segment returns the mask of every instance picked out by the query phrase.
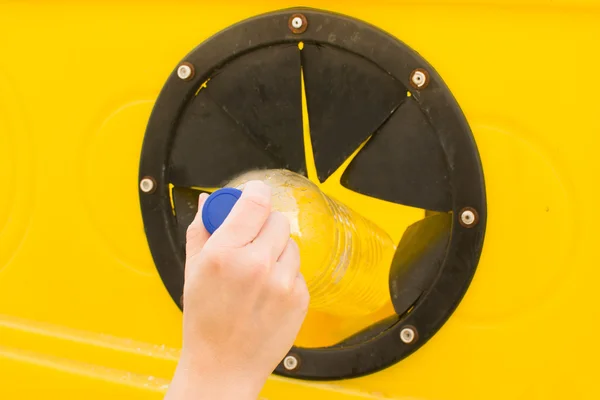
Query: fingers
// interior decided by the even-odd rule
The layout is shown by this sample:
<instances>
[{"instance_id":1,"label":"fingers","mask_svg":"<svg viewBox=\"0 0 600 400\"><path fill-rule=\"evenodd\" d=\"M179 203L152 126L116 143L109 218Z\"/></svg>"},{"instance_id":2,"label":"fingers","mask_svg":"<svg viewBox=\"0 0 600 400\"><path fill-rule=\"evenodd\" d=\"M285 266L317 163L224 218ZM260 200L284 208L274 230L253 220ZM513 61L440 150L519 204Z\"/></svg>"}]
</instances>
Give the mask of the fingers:
<instances>
[{"instance_id":1,"label":"fingers","mask_svg":"<svg viewBox=\"0 0 600 400\"><path fill-rule=\"evenodd\" d=\"M254 240L260 232L271 213L271 188L263 182L257 181L251 181L246 184L241 196L219 229L213 235L211 241L227 247L238 248L245 246Z\"/></svg>"},{"instance_id":2,"label":"fingers","mask_svg":"<svg viewBox=\"0 0 600 400\"><path fill-rule=\"evenodd\" d=\"M210 235L207 230L206 230L202 221L202 209L206 200L208 197L208 193L203 193L199 196L198 209L197 214L192 222L189 226L186 233L186 258L188 259L200 253Z\"/></svg>"},{"instance_id":3,"label":"fingers","mask_svg":"<svg viewBox=\"0 0 600 400\"><path fill-rule=\"evenodd\" d=\"M271 256L272 263L275 263L280 257L287 245L290 238L290 225L286 216L279 212L272 212L269 216L265 224L260 232L251 245L253 247L258 251L267 251Z\"/></svg>"},{"instance_id":4,"label":"fingers","mask_svg":"<svg viewBox=\"0 0 600 400\"><path fill-rule=\"evenodd\" d=\"M296 282L296 278L298 277L300 268L300 255L298 246L293 239L289 238L285 247L278 260L273 267L271 272L274 282L284 291L291 292Z\"/></svg>"}]
</instances>

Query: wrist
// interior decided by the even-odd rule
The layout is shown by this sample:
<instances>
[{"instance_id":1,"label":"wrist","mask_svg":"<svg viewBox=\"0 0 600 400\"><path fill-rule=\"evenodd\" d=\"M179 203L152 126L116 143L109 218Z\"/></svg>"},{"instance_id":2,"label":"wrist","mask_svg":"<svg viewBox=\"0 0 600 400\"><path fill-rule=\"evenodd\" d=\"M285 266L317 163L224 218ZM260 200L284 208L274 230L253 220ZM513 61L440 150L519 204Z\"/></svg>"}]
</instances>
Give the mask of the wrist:
<instances>
[{"instance_id":1,"label":"wrist","mask_svg":"<svg viewBox=\"0 0 600 400\"><path fill-rule=\"evenodd\" d=\"M216 400L256 400L267 378L259 378L254 376L252 371L224 370L217 365L209 365L212 363L199 363L194 359L182 353L173 379L166 400L201 400L205 399Z\"/></svg>"}]
</instances>

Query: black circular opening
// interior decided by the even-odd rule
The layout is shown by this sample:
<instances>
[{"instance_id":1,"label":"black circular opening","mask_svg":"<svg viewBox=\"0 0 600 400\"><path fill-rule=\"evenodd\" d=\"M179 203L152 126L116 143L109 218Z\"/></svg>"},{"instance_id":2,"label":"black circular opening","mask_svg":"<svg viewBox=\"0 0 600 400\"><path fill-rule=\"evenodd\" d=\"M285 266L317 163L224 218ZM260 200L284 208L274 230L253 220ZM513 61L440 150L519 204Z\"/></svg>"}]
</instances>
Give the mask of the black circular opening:
<instances>
[{"instance_id":1,"label":"black circular opening","mask_svg":"<svg viewBox=\"0 0 600 400\"><path fill-rule=\"evenodd\" d=\"M292 9L266 14L241 22L219 33L194 49L180 62L193 66L193 76L182 79L175 68L165 84L148 123L141 156L139 177L151 177L156 184L152 191L140 191L140 201L146 234L156 266L169 293L178 304L183 291L185 232L196 212L198 193L212 191L234 175L254 168L284 168L306 175L303 128L302 95L306 98L311 140L318 179L324 182L366 141L341 175L341 184L351 190L372 197L425 210L423 219L407 228L397 250L390 273L390 293L396 314L371 326L333 346L311 349L294 347L291 351L299 362L293 370L279 364L276 373L306 379L342 379L372 373L401 360L424 344L447 320L464 295L475 272L483 244L486 219L485 189L482 169L476 145L465 118L450 91L430 64L399 40L366 23L337 14L311 9ZM418 69L426 71L426 86L410 93L412 72ZM289 19L299 13L307 20L306 29L300 33L290 30ZM460 210L476 210L477 222L467 227L460 223ZM407 327L414 330L414 339L409 341Z\"/></svg>"}]
</instances>

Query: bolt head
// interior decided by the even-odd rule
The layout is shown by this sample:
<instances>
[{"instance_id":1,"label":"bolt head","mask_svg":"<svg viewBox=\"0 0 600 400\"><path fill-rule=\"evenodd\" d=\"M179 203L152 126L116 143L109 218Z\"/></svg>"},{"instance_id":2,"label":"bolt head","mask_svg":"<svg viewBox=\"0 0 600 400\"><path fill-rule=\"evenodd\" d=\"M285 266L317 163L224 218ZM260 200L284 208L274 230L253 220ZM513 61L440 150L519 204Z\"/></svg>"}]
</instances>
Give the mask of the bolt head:
<instances>
[{"instance_id":1,"label":"bolt head","mask_svg":"<svg viewBox=\"0 0 600 400\"><path fill-rule=\"evenodd\" d=\"M471 225L474 221L475 218L473 212L469 210L465 210L461 215L461 219L463 223L467 225Z\"/></svg>"},{"instance_id":2,"label":"bolt head","mask_svg":"<svg viewBox=\"0 0 600 400\"><path fill-rule=\"evenodd\" d=\"M300 34L306 31L308 23L308 22L306 18L303 14L292 14L288 20L288 27L292 32L296 34Z\"/></svg>"},{"instance_id":3,"label":"bolt head","mask_svg":"<svg viewBox=\"0 0 600 400\"><path fill-rule=\"evenodd\" d=\"M302 27L303 23L302 19L298 16L297 16L293 18L292 19L291 23L293 28L298 29L299 29Z\"/></svg>"},{"instance_id":4,"label":"bolt head","mask_svg":"<svg viewBox=\"0 0 600 400\"><path fill-rule=\"evenodd\" d=\"M183 64L179 66L177 70L177 74L180 79L185 80L191 79L192 75L193 75L193 71L190 65L186 64Z\"/></svg>"},{"instance_id":5,"label":"bolt head","mask_svg":"<svg viewBox=\"0 0 600 400\"><path fill-rule=\"evenodd\" d=\"M299 363L297 358L293 355L289 355L284 358L283 365L285 369L290 371L295 370L298 366Z\"/></svg>"},{"instance_id":6,"label":"bolt head","mask_svg":"<svg viewBox=\"0 0 600 400\"><path fill-rule=\"evenodd\" d=\"M461 225L468 228L474 227L478 222L479 221L479 217L476 210L472 208L468 207L467 207L462 210L461 211L459 215Z\"/></svg>"},{"instance_id":7,"label":"bolt head","mask_svg":"<svg viewBox=\"0 0 600 400\"><path fill-rule=\"evenodd\" d=\"M400 338L404 343L408 344L413 343L416 337L416 333L414 329L410 327L406 327L401 330L400 334Z\"/></svg>"},{"instance_id":8,"label":"bolt head","mask_svg":"<svg viewBox=\"0 0 600 400\"><path fill-rule=\"evenodd\" d=\"M413 70L410 76L410 83L414 88L419 89L423 89L428 85L429 81L429 75L427 71L423 69L420 68Z\"/></svg>"},{"instance_id":9,"label":"bolt head","mask_svg":"<svg viewBox=\"0 0 600 400\"><path fill-rule=\"evenodd\" d=\"M424 73L420 71L416 71L413 75L412 77L412 81L417 87L421 87L425 84L426 78Z\"/></svg>"},{"instance_id":10,"label":"bolt head","mask_svg":"<svg viewBox=\"0 0 600 400\"><path fill-rule=\"evenodd\" d=\"M152 178L148 177L144 177L140 182L140 189L145 193L151 193L154 191L155 187L155 182Z\"/></svg>"}]
</instances>

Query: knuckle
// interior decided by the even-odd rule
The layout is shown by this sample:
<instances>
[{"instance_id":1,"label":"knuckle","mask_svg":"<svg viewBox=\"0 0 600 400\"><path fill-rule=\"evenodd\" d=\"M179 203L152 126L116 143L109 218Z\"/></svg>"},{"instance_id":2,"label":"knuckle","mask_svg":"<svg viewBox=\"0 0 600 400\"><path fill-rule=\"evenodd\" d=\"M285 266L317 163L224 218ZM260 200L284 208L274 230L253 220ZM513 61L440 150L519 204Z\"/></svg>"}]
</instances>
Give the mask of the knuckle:
<instances>
[{"instance_id":1,"label":"knuckle","mask_svg":"<svg viewBox=\"0 0 600 400\"><path fill-rule=\"evenodd\" d=\"M259 269L264 266L266 258L263 253L265 252L257 251L253 251L248 258L248 263L251 268L257 268Z\"/></svg>"},{"instance_id":2,"label":"knuckle","mask_svg":"<svg viewBox=\"0 0 600 400\"><path fill-rule=\"evenodd\" d=\"M280 280L275 280L271 281L270 289L273 294L278 298L289 298L292 293L292 286L287 282Z\"/></svg>"},{"instance_id":3,"label":"knuckle","mask_svg":"<svg viewBox=\"0 0 600 400\"><path fill-rule=\"evenodd\" d=\"M230 261L230 254L226 251L217 247L211 246L206 246L203 251L203 256L207 263L214 266L219 267L227 265Z\"/></svg>"},{"instance_id":4,"label":"knuckle","mask_svg":"<svg viewBox=\"0 0 600 400\"><path fill-rule=\"evenodd\" d=\"M257 193L253 192L254 193L249 193L244 197L244 201L247 203L249 207L254 209L263 211L264 210L271 210L271 198L265 194L261 193Z\"/></svg>"},{"instance_id":5,"label":"knuckle","mask_svg":"<svg viewBox=\"0 0 600 400\"><path fill-rule=\"evenodd\" d=\"M300 256L300 251L298 246L294 240L290 238L286 246L285 253L285 261L291 269L298 271L300 268L301 261Z\"/></svg>"},{"instance_id":6,"label":"knuckle","mask_svg":"<svg viewBox=\"0 0 600 400\"><path fill-rule=\"evenodd\" d=\"M257 252L252 252L247 261L248 265L248 270L255 276L259 276L267 274L270 269L271 263L269 254L265 252L261 251L255 251Z\"/></svg>"},{"instance_id":7,"label":"knuckle","mask_svg":"<svg viewBox=\"0 0 600 400\"><path fill-rule=\"evenodd\" d=\"M274 223L282 232L282 233L286 233L286 237L290 235L290 226L289 219L282 213L278 211L273 211L270 218L272 218Z\"/></svg>"}]
</instances>

